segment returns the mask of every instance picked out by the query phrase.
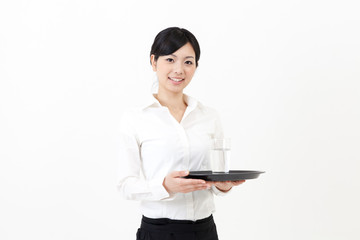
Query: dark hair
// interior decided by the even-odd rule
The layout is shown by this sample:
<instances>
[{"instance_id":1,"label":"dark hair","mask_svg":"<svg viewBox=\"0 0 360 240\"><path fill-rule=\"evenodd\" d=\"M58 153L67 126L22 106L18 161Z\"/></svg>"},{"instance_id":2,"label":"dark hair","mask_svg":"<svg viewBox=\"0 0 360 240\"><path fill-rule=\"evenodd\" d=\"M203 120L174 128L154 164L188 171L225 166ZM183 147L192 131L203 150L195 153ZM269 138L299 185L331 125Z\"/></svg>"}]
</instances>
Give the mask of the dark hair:
<instances>
[{"instance_id":1,"label":"dark hair","mask_svg":"<svg viewBox=\"0 0 360 240\"><path fill-rule=\"evenodd\" d=\"M155 62L158 60L159 56L163 56L171 54L175 52L187 43L191 44L193 48L195 53L195 57L196 67L198 66L198 62L200 58L200 47L198 42L194 35L189 31L183 28L175 27L172 27L165 29L158 33L154 41L150 53L150 57L153 53Z\"/></svg>"}]
</instances>

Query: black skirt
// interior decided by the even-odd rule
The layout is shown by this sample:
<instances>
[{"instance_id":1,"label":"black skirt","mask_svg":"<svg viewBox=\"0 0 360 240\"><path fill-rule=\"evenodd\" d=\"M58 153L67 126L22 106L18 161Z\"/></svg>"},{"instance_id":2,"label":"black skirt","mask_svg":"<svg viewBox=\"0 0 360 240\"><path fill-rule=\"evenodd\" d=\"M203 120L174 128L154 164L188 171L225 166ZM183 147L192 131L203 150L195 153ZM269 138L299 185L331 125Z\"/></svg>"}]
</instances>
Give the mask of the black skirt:
<instances>
[{"instance_id":1,"label":"black skirt","mask_svg":"<svg viewBox=\"0 0 360 240\"><path fill-rule=\"evenodd\" d=\"M218 240L218 237L215 223L212 214L210 217L203 219L195 221L183 220L173 220L165 218L157 219L153 219L143 216L141 226L138 230L137 235L137 240Z\"/></svg>"}]
</instances>

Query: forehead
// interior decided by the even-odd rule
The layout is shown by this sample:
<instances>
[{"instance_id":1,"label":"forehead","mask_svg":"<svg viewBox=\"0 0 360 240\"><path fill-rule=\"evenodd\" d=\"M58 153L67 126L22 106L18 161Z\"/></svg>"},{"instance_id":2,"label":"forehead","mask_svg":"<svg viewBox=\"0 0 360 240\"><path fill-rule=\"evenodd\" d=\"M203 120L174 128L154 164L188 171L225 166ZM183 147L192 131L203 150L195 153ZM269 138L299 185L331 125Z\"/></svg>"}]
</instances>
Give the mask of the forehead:
<instances>
[{"instance_id":1,"label":"forehead","mask_svg":"<svg viewBox=\"0 0 360 240\"><path fill-rule=\"evenodd\" d=\"M187 43L172 54L173 55L174 55L178 57L188 57L190 56L195 58L195 52L191 44L189 42Z\"/></svg>"}]
</instances>

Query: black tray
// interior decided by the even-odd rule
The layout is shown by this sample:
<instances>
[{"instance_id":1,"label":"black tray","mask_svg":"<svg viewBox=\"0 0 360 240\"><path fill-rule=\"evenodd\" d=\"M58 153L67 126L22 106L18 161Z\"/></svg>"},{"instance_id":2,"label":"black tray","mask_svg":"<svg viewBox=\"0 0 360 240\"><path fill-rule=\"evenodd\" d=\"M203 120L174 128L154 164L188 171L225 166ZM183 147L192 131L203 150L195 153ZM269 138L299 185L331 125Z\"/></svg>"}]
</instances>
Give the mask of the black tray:
<instances>
[{"instance_id":1,"label":"black tray","mask_svg":"<svg viewBox=\"0 0 360 240\"><path fill-rule=\"evenodd\" d=\"M256 179L260 174L265 172L259 171L239 170L230 170L229 173L222 172L216 173L211 172L213 171L190 171L189 175L184 177L184 178L197 179L202 179L208 181L235 181L239 180Z\"/></svg>"}]
</instances>

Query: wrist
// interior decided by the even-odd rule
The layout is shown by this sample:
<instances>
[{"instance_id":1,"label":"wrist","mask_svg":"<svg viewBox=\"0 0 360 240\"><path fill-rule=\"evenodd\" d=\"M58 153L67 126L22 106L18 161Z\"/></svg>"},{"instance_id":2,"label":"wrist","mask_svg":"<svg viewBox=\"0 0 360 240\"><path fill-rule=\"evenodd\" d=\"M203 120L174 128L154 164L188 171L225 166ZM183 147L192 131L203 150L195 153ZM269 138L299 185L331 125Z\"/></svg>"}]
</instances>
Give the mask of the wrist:
<instances>
[{"instance_id":1,"label":"wrist","mask_svg":"<svg viewBox=\"0 0 360 240\"><path fill-rule=\"evenodd\" d=\"M166 184L166 176L163 181L163 184L162 184L165 189L169 194L173 194L172 190L171 192L170 190Z\"/></svg>"}]
</instances>

